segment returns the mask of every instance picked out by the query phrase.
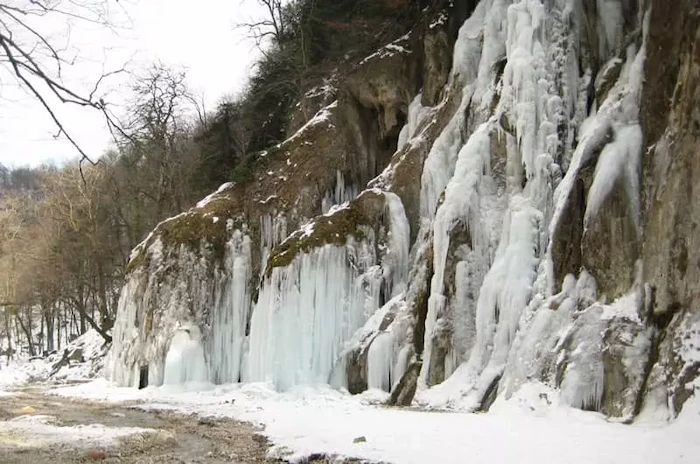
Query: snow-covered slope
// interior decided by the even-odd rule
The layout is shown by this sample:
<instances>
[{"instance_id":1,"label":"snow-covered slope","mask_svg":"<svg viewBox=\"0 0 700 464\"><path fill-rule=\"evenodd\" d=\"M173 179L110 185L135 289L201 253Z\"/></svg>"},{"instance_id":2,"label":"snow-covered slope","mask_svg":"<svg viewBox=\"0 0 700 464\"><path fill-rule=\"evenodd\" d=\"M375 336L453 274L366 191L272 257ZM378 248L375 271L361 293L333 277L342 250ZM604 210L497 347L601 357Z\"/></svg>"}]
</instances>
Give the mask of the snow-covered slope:
<instances>
[{"instance_id":1,"label":"snow-covered slope","mask_svg":"<svg viewBox=\"0 0 700 464\"><path fill-rule=\"evenodd\" d=\"M4 360L0 360L0 390L16 387L32 382L69 383L90 380L102 374L107 346L102 336L94 330L89 331L72 341L61 351L50 355L44 358L16 359L7 364Z\"/></svg>"},{"instance_id":2,"label":"snow-covered slope","mask_svg":"<svg viewBox=\"0 0 700 464\"><path fill-rule=\"evenodd\" d=\"M372 387L391 392L392 403L465 410L487 410L498 397L509 398L524 386L538 381L560 392L563 403L630 421L641 412L665 418L674 416L694 389L688 383L698 375L699 326L693 272L658 274L659 266L675 267L690 255L699 235L667 237L659 219L672 200L665 197L664 184L674 186L690 171L668 168L673 138L685 133L675 106L688 104L657 97L678 88L698 87L686 33L661 27L671 20L661 1L481 0L466 12L464 5L426 10L427 23L359 63L336 90L337 98L289 139L269 153L249 186L228 185L192 210L161 225L134 254L132 272L122 294L107 375L120 385L136 386L147 370L149 384L206 379L214 383L268 381L283 391L300 384L326 383L357 393ZM644 78L658 66L659 50L672 44L679 56L681 71L655 86ZM433 60L444 55L451 72L440 77ZM668 125L665 143L649 150L659 135L658 123ZM661 257L670 239L685 251ZM431 97L427 92L439 80L442 91ZM666 112L667 118L656 122L648 115ZM396 149L389 160L379 147ZM434 51L435 43L446 44L441 54Z\"/></svg>"}]
</instances>

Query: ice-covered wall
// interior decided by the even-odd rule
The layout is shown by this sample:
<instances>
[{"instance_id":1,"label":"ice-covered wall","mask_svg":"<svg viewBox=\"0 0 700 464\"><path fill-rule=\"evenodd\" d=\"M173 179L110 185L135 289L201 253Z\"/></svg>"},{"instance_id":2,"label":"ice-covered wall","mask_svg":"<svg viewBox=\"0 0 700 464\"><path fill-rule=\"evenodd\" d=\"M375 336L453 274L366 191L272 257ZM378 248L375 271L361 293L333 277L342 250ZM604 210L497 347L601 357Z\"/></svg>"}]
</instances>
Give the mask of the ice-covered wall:
<instances>
[{"instance_id":1,"label":"ice-covered wall","mask_svg":"<svg viewBox=\"0 0 700 464\"><path fill-rule=\"evenodd\" d=\"M638 413L649 375L662 377L661 368L651 368L664 327L653 317L654 287L644 280L640 242L644 239L644 125L640 118L649 35L649 3L612 0L589 2L574 0L480 0L454 37L450 73L435 106L428 106L420 92L391 108L406 116L391 163L366 191L332 166L329 182L318 191L319 215L294 232L299 219L290 203L258 218L256 227L231 228L223 265L215 271L195 253L180 251L175 262L163 262L158 240L151 242L151 265L131 276L122 295L112 354L112 378L123 384L135 384L139 366L150 364L155 384L161 382L176 323L198 325L210 382L268 381L281 390L308 383L328 383L357 392L368 388L385 390L407 405L417 389L416 403L433 408L487 409L497 395L510 396L526 383L538 381L559 392L565 404L629 419ZM315 171L296 173L301 193L317 188L303 183ZM175 265L179 271L171 279L161 270ZM332 112L343 112L345 101L340 97ZM353 124L364 114L352 106ZM678 318L668 327L675 327L692 318ZM433 21L426 30L444 26ZM276 192L264 192L272 202Z\"/></svg>"},{"instance_id":2,"label":"ice-covered wall","mask_svg":"<svg viewBox=\"0 0 700 464\"><path fill-rule=\"evenodd\" d=\"M526 314L537 322L532 330L551 324L547 311L530 313L525 309L550 295L554 288L550 239L581 165L600 153L587 201L586 223L594 216L616 182L621 179L631 199L629 213L638 225L640 133L637 120L640 83L643 77L644 47L638 40L622 48L623 28L617 15L591 18L578 2L547 2L533 1L481 2L472 18L464 24L455 51L472 48L476 36L483 51L479 61L461 62L455 54L455 66L467 66L475 84L487 82L467 113L478 121L483 118L482 107L492 108L491 116L472 131L461 146L435 144L426 162L423 177L423 215L431 216L435 202L437 179L449 179L433 220L434 271L427 315L419 401L430 406L452 405L472 409L486 407L488 393L515 381L509 376L521 360L512 353L514 339L519 341L517 349L532 350L528 343L542 344L541 338L529 338ZM574 406L601 409L603 361L599 354L604 345L582 335L570 348L582 359L572 359L562 377L549 379L564 389L564 399ZM590 69L580 70L581 56L593 54L601 63L622 61L619 77L604 101L593 101ZM584 49L585 25L593 23L601 39L599 52ZM449 380L428 391L436 362ZM433 345L450 336L450 353L442 357L433 356ZM594 331L604 325L597 311L590 309L586 328ZM446 295L445 274L449 271L455 277L455 294ZM451 243L454 230L465 229L461 236L460 250ZM620 2L608 2L599 12L622 9ZM581 116L590 100L593 104L586 120ZM500 77L494 71L501 59L505 61ZM565 179L560 183L562 169L570 164ZM457 263L447 270L448 257ZM641 27L641 14L632 18ZM546 356L537 360L546 365ZM625 60L616 58L619 50Z\"/></svg>"},{"instance_id":3,"label":"ice-covered wall","mask_svg":"<svg viewBox=\"0 0 700 464\"><path fill-rule=\"evenodd\" d=\"M116 321L113 330L113 344L107 360L107 376L121 386L138 386L141 369L148 367L148 383L152 385L190 381L235 382L239 380L247 323L250 314L252 266L251 240L248 235L228 224L230 238L226 244L222 267L203 249L197 252L182 246L174 253L164 253L161 238L154 239L145 251L148 265L132 274L121 294Z\"/></svg>"}]
</instances>

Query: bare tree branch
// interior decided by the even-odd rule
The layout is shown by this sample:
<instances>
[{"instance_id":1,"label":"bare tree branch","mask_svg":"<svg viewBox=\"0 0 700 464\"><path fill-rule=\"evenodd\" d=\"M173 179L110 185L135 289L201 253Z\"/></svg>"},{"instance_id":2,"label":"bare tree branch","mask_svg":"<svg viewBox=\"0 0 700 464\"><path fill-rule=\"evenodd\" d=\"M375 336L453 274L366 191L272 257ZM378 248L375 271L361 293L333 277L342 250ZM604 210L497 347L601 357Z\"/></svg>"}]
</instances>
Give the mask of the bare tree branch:
<instances>
[{"instance_id":1,"label":"bare tree branch","mask_svg":"<svg viewBox=\"0 0 700 464\"><path fill-rule=\"evenodd\" d=\"M22 5L18 2L10 3L0 0L0 67L4 67L14 76L20 87L25 89L43 108L57 127L56 137L63 135L80 154L80 163L87 162L95 164L94 157L83 149L59 117L50 99L55 98L58 102L97 110L101 112L112 135L122 133L120 122L108 108L103 98L97 95L106 80L119 74L126 72L126 64L119 68L108 71L103 70L90 91L84 94L64 84L62 78L64 65L72 65L76 62L77 51L74 56L67 51L70 40L70 27L67 31L66 44L62 46L56 46L46 33L28 20L32 18L61 17L107 28L114 31L114 25L110 23L109 10L111 4L116 3L121 10L120 0L26 0Z\"/></svg>"}]
</instances>

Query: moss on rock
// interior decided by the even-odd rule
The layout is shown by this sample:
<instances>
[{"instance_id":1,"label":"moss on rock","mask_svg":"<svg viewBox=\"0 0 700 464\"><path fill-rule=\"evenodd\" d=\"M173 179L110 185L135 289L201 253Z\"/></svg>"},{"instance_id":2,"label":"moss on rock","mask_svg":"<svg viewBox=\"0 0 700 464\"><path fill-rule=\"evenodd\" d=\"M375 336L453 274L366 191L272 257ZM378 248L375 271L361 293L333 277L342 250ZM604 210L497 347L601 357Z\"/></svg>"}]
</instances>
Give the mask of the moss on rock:
<instances>
[{"instance_id":1,"label":"moss on rock","mask_svg":"<svg viewBox=\"0 0 700 464\"><path fill-rule=\"evenodd\" d=\"M268 260L266 274L270 274L275 267L283 267L289 265L300 252L305 252L329 244L341 246L346 244L349 237L354 237L358 242L366 238L366 227L373 228L381 222L384 206L384 194L374 190L367 190L347 206L337 210L331 214L319 216L306 228L299 230L272 251Z\"/></svg>"}]
</instances>

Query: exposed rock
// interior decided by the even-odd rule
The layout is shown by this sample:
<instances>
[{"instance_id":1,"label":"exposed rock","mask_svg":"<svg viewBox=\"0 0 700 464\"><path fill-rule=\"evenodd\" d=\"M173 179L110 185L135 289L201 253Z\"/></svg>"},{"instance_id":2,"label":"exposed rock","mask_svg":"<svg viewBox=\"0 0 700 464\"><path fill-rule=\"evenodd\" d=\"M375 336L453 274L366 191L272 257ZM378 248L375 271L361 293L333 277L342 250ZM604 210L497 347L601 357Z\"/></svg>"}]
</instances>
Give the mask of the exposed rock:
<instances>
[{"instance_id":1,"label":"exposed rock","mask_svg":"<svg viewBox=\"0 0 700 464\"><path fill-rule=\"evenodd\" d=\"M323 108L329 105L337 98L336 90L331 83L324 82L324 83L316 86L306 92L293 109L289 122L287 126L286 136L291 137L310 120L312 119L315 114Z\"/></svg>"},{"instance_id":2,"label":"exposed rock","mask_svg":"<svg viewBox=\"0 0 700 464\"><path fill-rule=\"evenodd\" d=\"M412 362L409 366L406 372L392 392L389 404L399 406L410 406L411 404L417 388L417 382L421 367L421 362Z\"/></svg>"},{"instance_id":3,"label":"exposed rock","mask_svg":"<svg viewBox=\"0 0 700 464\"><path fill-rule=\"evenodd\" d=\"M428 385L431 386L442 383L446 378L446 359L452 347L452 342L453 332L452 327L448 320L442 314L438 316L438 320L433 331L432 338L433 349L431 350L430 365L428 376Z\"/></svg>"},{"instance_id":4,"label":"exposed rock","mask_svg":"<svg viewBox=\"0 0 700 464\"><path fill-rule=\"evenodd\" d=\"M622 318L611 322L605 333L604 340L606 346L603 356L605 383L603 393L603 401L602 410L607 416L631 419L637 414L644 385L651 360L651 348L653 336L653 329L631 320Z\"/></svg>"},{"instance_id":5,"label":"exposed rock","mask_svg":"<svg viewBox=\"0 0 700 464\"><path fill-rule=\"evenodd\" d=\"M601 294L607 296L607 302L627 293L632 286L635 276L635 262L639 257L640 241L638 235L638 230L633 218L636 213L631 206L635 200L630 199L623 185L622 180L618 180L598 212L585 226L583 236L580 240L582 253L581 264L595 276Z\"/></svg>"},{"instance_id":6,"label":"exposed rock","mask_svg":"<svg viewBox=\"0 0 700 464\"><path fill-rule=\"evenodd\" d=\"M363 107L374 111L379 128L379 139L385 139L393 134L397 136L402 124L406 119L408 105L417 91L418 73L417 53L409 49L408 40L399 40L384 47L374 54L362 61L343 81L343 86Z\"/></svg>"},{"instance_id":7,"label":"exposed rock","mask_svg":"<svg viewBox=\"0 0 700 464\"><path fill-rule=\"evenodd\" d=\"M357 394L367 390L368 386L367 381L367 349L362 350L355 350L348 354L345 359L348 391L352 394Z\"/></svg>"},{"instance_id":8,"label":"exposed rock","mask_svg":"<svg viewBox=\"0 0 700 464\"><path fill-rule=\"evenodd\" d=\"M700 74L698 19L693 2L682 2L682 7L671 9L662 6L660 2L654 2L649 39L658 45L650 48L647 84L642 115L645 136L649 143L657 142L647 155L644 176L647 208L643 254L645 279L655 287L655 315L678 311L684 308L695 310L700 302L700 233L697 228L700 215L700 158L697 147L700 136L700 90L697 84ZM661 133L659 128L667 125L666 133L659 139L649 138ZM672 91L673 95L670 107L668 98Z\"/></svg>"},{"instance_id":9,"label":"exposed rock","mask_svg":"<svg viewBox=\"0 0 700 464\"><path fill-rule=\"evenodd\" d=\"M433 106L437 104L441 93L448 79L451 66L451 60L452 52L448 35L446 31L442 29L432 29L427 32L424 42L424 54L423 73L425 78L423 92L422 103L426 106Z\"/></svg>"},{"instance_id":10,"label":"exposed rock","mask_svg":"<svg viewBox=\"0 0 700 464\"><path fill-rule=\"evenodd\" d=\"M432 3L432 14L428 14L422 26L425 30L423 41L423 82L422 105L427 106L434 106L439 103L441 95L448 81L450 71L452 67L452 60L455 42L459 29L467 17L473 12L477 2L476 0L467 0L459 2L451 2L440 0Z\"/></svg>"},{"instance_id":11,"label":"exposed rock","mask_svg":"<svg viewBox=\"0 0 700 464\"><path fill-rule=\"evenodd\" d=\"M82 348L77 348L68 353L67 359L70 361L77 362L84 362L83 352Z\"/></svg>"}]
</instances>

